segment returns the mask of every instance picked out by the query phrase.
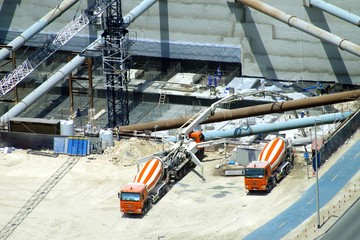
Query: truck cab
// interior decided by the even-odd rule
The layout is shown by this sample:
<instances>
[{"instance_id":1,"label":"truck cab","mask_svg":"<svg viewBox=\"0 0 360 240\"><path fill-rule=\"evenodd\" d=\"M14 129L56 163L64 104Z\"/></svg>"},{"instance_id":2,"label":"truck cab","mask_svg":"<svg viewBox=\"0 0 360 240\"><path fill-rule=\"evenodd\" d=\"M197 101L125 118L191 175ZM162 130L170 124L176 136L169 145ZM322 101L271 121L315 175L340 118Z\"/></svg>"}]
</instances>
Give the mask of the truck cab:
<instances>
[{"instance_id":1,"label":"truck cab","mask_svg":"<svg viewBox=\"0 0 360 240\"><path fill-rule=\"evenodd\" d=\"M268 190L268 189L273 182L268 182L272 180L271 175L271 167L269 163L270 162L262 161L254 161L249 163L247 167L245 169L245 174L244 178L245 184L245 189L249 191L262 190Z\"/></svg>"},{"instance_id":2,"label":"truck cab","mask_svg":"<svg viewBox=\"0 0 360 240\"><path fill-rule=\"evenodd\" d=\"M189 138L193 139L193 141L197 143L204 142L205 140L203 133L200 131L193 131L189 134ZM204 158L205 152L205 148L199 148L195 154L200 160Z\"/></svg>"},{"instance_id":3,"label":"truck cab","mask_svg":"<svg viewBox=\"0 0 360 240\"><path fill-rule=\"evenodd\" d=\"M140 214L146 213L149 209L150 207L150 203L148 199L148 194L146 186L143 184L136 183L132 183L125 186L119 191L118 196L120 200L120 208L121 212L125 213Z\"/></svg>"}]
</instances>

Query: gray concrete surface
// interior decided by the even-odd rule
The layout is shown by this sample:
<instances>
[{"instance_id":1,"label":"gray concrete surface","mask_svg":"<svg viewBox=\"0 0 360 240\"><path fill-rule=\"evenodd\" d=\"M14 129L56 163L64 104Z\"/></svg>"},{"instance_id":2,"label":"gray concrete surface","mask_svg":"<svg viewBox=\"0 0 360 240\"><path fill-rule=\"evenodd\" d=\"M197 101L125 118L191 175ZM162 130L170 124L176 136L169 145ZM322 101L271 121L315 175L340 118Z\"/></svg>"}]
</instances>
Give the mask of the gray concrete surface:
<instances>
[{"instance_id":1,"label":"gray concrete surface","mask_svg":"<svg viewBox=\"0 0 360 240\"><path fill-rule=\"evenodd\" d=\"M324 219L322 222L320 214L324 215L324 210L320 213L320 209L330 202L339 191L344 188L347 183L349 183L352 178L355 178L360 169L358 162L360 155L359 151L360 143L357 139L359 135L353 136L346 146L348 148L339 159L332 159L336 161L332 167L323 172L321 177L318 181L319 187L319 196L316 195L316 182L301 196L301 198L290 207L246 237L247 240L267 237L265 233L269 232L273 233L271 237L269 235L268 239L275 239L286 238L287 233L289 232L312 215L315 214L319 217L316 224L320 229L325 223ZM319 216L317 213L316 202L319 197ZM319 171L323 171L321 167Z\"/></svg>"},{"instance_id":2,"label":"gray concrete surface","mask_svg":"<svg viewBox=\"0 0 360 240\"><path fill-rule=\"evenodd\" d=\"M339 239L348 240L359 239L360 237L360 199L359 197L356 201L332 227L325 234L318 238L318 239L327 240L334 240Z\"/></svg>"},{"instance_id":3,"label":"gray concrete surface","mask_svg":"<svg viewBox=\"0 0 360 240\"><path fill-rule=\"evenodd\" d=\"M287 177L269 194L247 194L243 186L243 176L229 177L220 176L215 166L223 160L224 154L217 151L207 153L203 162L206 182L200 180L197 169L189 173L168 192L145 216L139 217L123 216L119 211L119 201L116 193L121 187L132 180L136 171L135 161L143 156L162 149L164 145L150 144L141 140L129 139L115 142L115 146L101 155L92 155L81 159L29 214L8 238L13 240L21 239L157 239L161 236L165 239L242 239L260 226L266 223L299 199L315 180L307 175L306 166L300 152L295 161L295 167ZM64 155L54 158L28 154L23 150L16 150L11 153L0 152L0 215L0 230L4 227L38 189L69 157ZM327 229L331 224L360 194L359 173L320 211L325 220L320 231L312 228L315 221L313 216L293 230L283 239L313 239ZM345 144L323 167L322 175L329 169L351 144ZM350 189L351 197L347 196Z\"/></svg>"}]
</instances>

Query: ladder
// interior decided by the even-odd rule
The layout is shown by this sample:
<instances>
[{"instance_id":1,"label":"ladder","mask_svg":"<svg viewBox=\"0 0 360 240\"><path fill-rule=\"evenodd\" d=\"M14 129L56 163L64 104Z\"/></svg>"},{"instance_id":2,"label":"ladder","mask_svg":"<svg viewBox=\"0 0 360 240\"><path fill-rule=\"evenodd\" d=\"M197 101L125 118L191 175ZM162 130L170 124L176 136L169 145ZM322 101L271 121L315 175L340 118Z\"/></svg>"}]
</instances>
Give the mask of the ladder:
<instances>
[{"instance_id":1,"label":"ladder","mask_svg":"<svg viewBox=\"0 0 360 240\"><path fill-rule=\"evenodd\" d=\"M60 180L67 174L80 159L79 157L71 157L39 188L25 204L16 214L6 225L0 232L0 240L7 239L13 232L21 223L35 208L45 197Z\"/></svg>"},{"instance_id":2,"label":"ladder","mask_svg":"<svg viewBox=\"0 0 360 240\"><path fill-rule=\"evenodd\" d=\"M182 130L186 128L184 127L188 127L191 124L201 115L205 112L205 109L202 109L190 118L177 130L180 135L182 131ZM198 122L197 124L199 124Z\"/></svg>"},{"instance_id":3,"label":"ladder","mask_svg":"<svg viewBox=\"0 0 360 240\"><path fill-rule=\"evenodd\" d=\"M164 105L166 98L166 92L162 91L160 91L160 93L158 105Z\"/></svg>"}]
</instances>

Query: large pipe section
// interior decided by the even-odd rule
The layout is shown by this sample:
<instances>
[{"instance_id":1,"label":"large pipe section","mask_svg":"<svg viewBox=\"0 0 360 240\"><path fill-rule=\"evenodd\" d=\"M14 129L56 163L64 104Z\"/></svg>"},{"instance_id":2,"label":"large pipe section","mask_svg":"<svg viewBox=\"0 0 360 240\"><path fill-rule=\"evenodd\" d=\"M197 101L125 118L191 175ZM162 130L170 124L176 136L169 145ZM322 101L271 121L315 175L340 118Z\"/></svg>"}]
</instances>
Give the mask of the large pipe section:
<instances>
[{"instance_id":1,"label":"large pipe section","mask_svg":"<svg viewBox=\"0 0 360 240\"><path fill-rule=\"evenodd\" d=\"M348 22L360 27L360 17L345 10L336 6L321 0L309 0L309 5L312 7L316 7L334 16L342 19Z\"/></svg>"},{"instance_id":2,"label":"large pipe section","mask_svg":"<svg viewBox=\"0 0 360 240\"><path fill-rule=\"evenodd\" d=\"M52 88L55 86L79 66L84 63L85 57L77 55L67 64L42 84L23 99L12 108L0 118L0 122L7 122L11 117L15 117L26 109L44 94L48 92ZM93 47L100 45L98 44L94 44Z\"/></svg>"},{"instance_id":3,"label":"large pipe section","mask_svg":"<svg viewBox=\"0 0 360 240\"><path fill-rule=\"evenodd\" d=\"M7 45L8 47L12 47L13 51L18 49L20 47L27 41L37 34L38 33L53 21L70 8L77 2L80 0L65 0L49 12L34 24L9 43ZM10 50L7 48L2 48L0 51L0 60L4 59L10 55Z\"/></svg>"},{"instance_id":4,"label":"large pipe section","mask_svg":"<svg viewBox=\"0 0 360 240\"><path fill-rule=\"evenodd\" d=\"M132 23L149 8L158 1L156 0L145 0L139 4L134 8L124 17L123 16L124 23L128 26Z\"/></svg>"},{"instance_id":5,"label":"large pipe section","mask_svg":"<svg viewBox=\"0 0 360 240\"><path fill-rule=\"evenodd\" d=\"M268 133L287 130L314 126L316 122L318 125L329 124L336 122L342 121L351 115L351 112L345 112L343 113L337 113L321 115L312 117L308 117L296 119L289 120L263 124L258 124L251 126L241 127L227 130L203 132L206 141L211 140L222 138L234 138L247 136L265 133Z\"/></svg>"},{"instance_id":6,"label":"large pipe section","mask_svg":"<svg viewBox=\"0 0 360 240\"><path fill-rule=\"evenodd\" d=\"M32 104L39 98L46 93L82 64L85 62L85 57L78 55L73 58L73 59L47 80L23 99L6 113L0 117L0 122L6 122L12 117L16 116L22 112ZM145 0L137 5L131 12L131 14L127 14L124 18L125 23L130 26L131 22L127 22L125 19L131 20L132 22L137 18L158 0ZM100 42L101 38L99 38L91 44L87 49L94 49L100 46Z\"/></svg>"},{"instance_id":7,"label":"large pipe section","mask_svg":"<svg viewBox=\"0 0 360 240\"><path fill-rule=\"evenodd\" d=\"M341 49L351 53L357 56L360 56L360 46L353 43L345 39L333 34L326 31L297 18L297 17L288 14L269 5L257 0L236 0L236 1L255 9L286 24L297 29L309 34L315 37L335 45Z\"/></svg>"},{"instance_id":8,"label":"large pipe section","mask_svg":"<svg viewBox=\"0 0 360 240\"><path fill-rule=\"evenodd\" d=\"M273 103L241 108L227 111L216 112L213 116L209 117L204 123L211 123L256 116L274 113L281 113L294 110L326 105L343 102L352 101L356 100L360 98L360 90L350 91L306 98ZM120 132L123 134L131 133L134 131L142 131L147 130L154 131L155 129L158 131L172 129L177 129L187 122L192 116L187 117L183 117L165 120L161 120L145 123L129 125L120 127Z\"/></svg>"}]
</instances>

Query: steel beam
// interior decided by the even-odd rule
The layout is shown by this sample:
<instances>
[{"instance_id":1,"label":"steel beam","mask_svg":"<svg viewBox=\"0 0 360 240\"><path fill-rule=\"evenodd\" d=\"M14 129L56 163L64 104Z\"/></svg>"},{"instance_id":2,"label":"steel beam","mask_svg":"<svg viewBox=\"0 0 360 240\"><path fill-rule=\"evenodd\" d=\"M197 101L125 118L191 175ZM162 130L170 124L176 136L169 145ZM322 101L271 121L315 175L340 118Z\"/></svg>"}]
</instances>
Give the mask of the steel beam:
<instances>
[{"instance_id":1,"label":"steel beam","mask_svg":"<svg viewBox=\"0 0 360 240\"><path fill-rule=\"evenodd\" d=\"M309 0L309 3L311 7L316 7L334 16L342 19L359 27L360 27L360 17L343 9L331 4L321 0Z\"/></svg>"},{"instance_id":2,"label":"steel beam","mask_svg":"<svg viewBox=\"0 0 360 240\"><path fill-rule=\"evenodd\" d=\"M306 98L273 103L241 108L227 111L216 112L214 116L210 117L205 121L201 124L218 122L249 117L275 113L284 113L282 112L321 106L350 101L358 100L360 97L360 90L353 90L344 92ZM184 117L162 120L139 124L136 124L120 127L120 134L127 134L132 133L135 131L146 131L144 130L154 131L155 127L157 131L172 129L176 129L180 127L189 120L191 116Z\"/></svg>"},{"instance_id":3,"label":"steel beam","mask_svg":"<svg viewBox=\"0 0 360 240\"><path fill-rule=\"evenodd\" d=\"M288 25L311 35L322 40L332 44L336 46L342 50L349 52L357 56L360 56L360 46L353 43L344 38L338 36L324 30L295 17L297 16L290 15L282 11L260 1L256 0L238 0L243 4L261 12L282 22Z\"/></svg>"}]
</instances>

